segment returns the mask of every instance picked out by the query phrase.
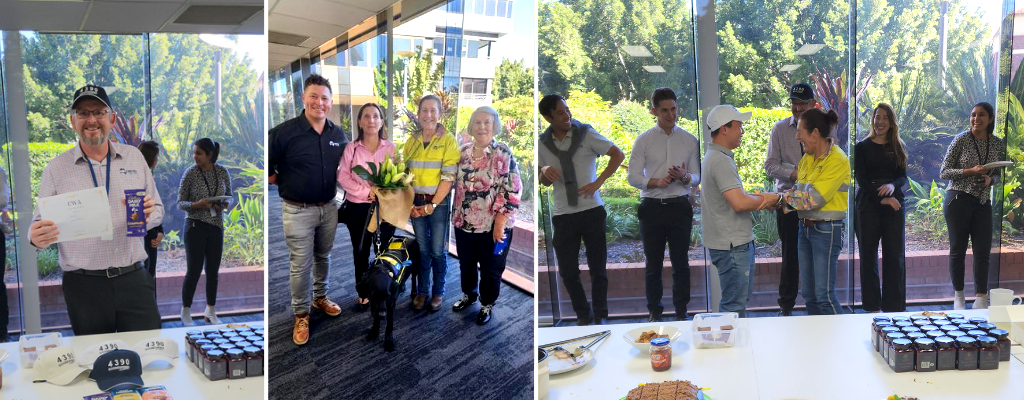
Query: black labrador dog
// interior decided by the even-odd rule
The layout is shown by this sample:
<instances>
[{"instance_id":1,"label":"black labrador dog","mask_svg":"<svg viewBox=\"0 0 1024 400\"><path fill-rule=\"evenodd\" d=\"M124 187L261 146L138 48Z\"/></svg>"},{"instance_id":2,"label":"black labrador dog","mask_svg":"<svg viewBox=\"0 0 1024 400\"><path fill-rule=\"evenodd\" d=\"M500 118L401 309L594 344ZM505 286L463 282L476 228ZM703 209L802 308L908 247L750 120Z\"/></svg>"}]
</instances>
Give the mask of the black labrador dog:
<instances>
[{"instance_id":1,"label":"black labrador dog","mask_svg":"<svg viewBox=\"0 0 1024 400\"><path fill-rule=\"evenodd\" d=\"M393 320L396 302L400 292L404 289L405 282L419 268L420 260L420 252L415 238L398 236L392 237L386 248L374 259L370 267L356 287L360 297L369 299L373 321L371 328L367 336L368 340L376 340L379 335L381 320L386 318L384 351L390 352L394 350L393 325Z\"/></svg>"}]
</instances>

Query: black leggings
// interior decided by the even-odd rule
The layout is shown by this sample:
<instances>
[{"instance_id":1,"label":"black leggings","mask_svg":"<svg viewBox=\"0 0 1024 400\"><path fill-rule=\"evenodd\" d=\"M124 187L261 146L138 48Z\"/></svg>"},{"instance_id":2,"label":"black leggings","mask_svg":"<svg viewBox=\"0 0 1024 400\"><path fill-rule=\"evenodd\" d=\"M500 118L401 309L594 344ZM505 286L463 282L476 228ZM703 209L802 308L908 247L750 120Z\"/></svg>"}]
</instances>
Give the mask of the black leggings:
<instances>
[{"instance_id":1,"label":"black leggings","mask_svg":"<svg viewBox=\"0 0 1024 400\"><path fill-rule=\"evenodd\" d=\"M991 202L980 203L977 197L961 191L950 190L946 193L944 212L950 241L949 264L952 283L956 291L963 291L965 284L965 259L969 239L973 250L973 265L975 293L987 293L987 288L989 268L989 260L993 235L992 209Z\"/></svg>"},{"instance_id":2,"label":"black leggings","mask_svg":"<svg viewBox=\"0 0 1024 400\"><path fill-rule=\"evenodd\" d=\"M208 305L215 305L218 282L218 276L223 248L223 229L210 224L192 219L186 219L184 233L184 238L187 266L187 271L183 282L182 295L182 303L184 307L191 307L198 282L205 265L206 277L206 301Z\"/></svg>"}]
</instances>

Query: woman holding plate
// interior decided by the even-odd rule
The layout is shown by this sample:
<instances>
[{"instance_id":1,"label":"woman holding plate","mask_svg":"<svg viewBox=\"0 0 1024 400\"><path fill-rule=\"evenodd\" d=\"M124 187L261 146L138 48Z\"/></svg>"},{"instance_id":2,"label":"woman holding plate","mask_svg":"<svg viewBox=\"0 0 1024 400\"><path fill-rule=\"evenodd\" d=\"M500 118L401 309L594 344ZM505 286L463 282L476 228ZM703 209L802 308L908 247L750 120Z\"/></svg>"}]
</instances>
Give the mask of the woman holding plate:
<instances>
[{"instance_id":1,"label":"woman holding plate","mask_svg":"<svg viewBox=\"0 0 1024 400\"><path fill-rule=\"evenodd\" d=\"M230 176L224 167L216 163L221 145L208 138L202 138L193 143L193 158L196 163L183 174L179 191L178 208L187 212L184 230L184 245L186 254L187 270L183 283L181 318L184 326L193 326L190 309L199 278L205 266L206 276L206 295L207 307L203 314L205 321L209 324L219 324L215 309L219 267L223 250L223 223L222 212L228 207L228 199L232 197Z\"/></svg>"}]
</instances>

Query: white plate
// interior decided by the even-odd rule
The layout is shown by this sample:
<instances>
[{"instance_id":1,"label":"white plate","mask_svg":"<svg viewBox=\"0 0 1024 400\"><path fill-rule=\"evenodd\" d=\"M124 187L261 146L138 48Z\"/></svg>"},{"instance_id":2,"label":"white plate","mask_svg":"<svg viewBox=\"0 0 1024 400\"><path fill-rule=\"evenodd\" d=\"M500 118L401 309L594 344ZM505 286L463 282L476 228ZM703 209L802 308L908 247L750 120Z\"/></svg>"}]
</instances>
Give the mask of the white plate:
<instances>
[{"instance_id":1,"label":"white plate","mask_svg":"<svg viewBox=\"0 0 1024 400\"><path fill-rule=\"evenodd\" d=\"M585 349L583 353L577 357L574 362L572 358L560 359L554 355L554 351L550 352L548 364L551 375L566 373L581 368L591 361L594 357L594 353L589 349Z\"/></svg>"},{"instance_id":2,"label":"white plate","mask_svg":"<svg viewBox=\"0 0 1024 400\"><path fill-rule=\"evenodd\" d=\"M988 163L982 166L985 168L995 168L1012 166L1014 162L1010 161L997 161L989 163Z\"/></svg>"},{"instance_id":3,"label":"white plate","mask_svg":"<svg viewBox=\"0 0 1024 400\"><path fill-rule=\"evenodd\" d=\"M649 353L650 347L650 343L638 343L637 341L642 333L654 330L659 335L669 335L670 345L682 334L682 330L676 327L665 325L651 325L630 330L623 335L623 339L628 343L642 352L640 353Z\"/></svg>"},{"instance_id":4,"label":"white plate","mask_svg":"<svg viewBox=\"0 0 1024 400\"><path fill-rule=\"evenodd\" d=\"M204 198L204 200L211 201L222 201L226 200L231 199L231 196L212 196L214 197L210 197Z\"/></svg>"}]
</instances>

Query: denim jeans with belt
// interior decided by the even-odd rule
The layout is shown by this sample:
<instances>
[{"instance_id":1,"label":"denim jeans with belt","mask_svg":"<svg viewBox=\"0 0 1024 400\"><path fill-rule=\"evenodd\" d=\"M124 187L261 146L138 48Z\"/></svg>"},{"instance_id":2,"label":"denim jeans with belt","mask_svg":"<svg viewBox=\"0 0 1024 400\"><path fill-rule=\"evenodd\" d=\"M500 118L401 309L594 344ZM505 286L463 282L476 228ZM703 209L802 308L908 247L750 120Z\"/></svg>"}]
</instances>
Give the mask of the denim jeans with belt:
<instances>
[{"instance_id":1,"label":"denim jeans with belt","mask_svg":"<svg viewBox=\"0 0 1024 400\"><path fill-rule=\"evenodd\" d=\"M449 228L450 202L450 196L446 196L444 200L436 206L432 214L422 217L412 219L414 232L421 254L421 267L418 279L417 290L415 294L437 296L444 296L447 268L446 258ZM420 206L430 203L428 201L416 200L413 205Z\"/></svg>"},{"instance_id":2,"label":"denim jeans with belt","mask_svg":"<svg viewBox=\"0 0 1024 400\"><path fill-rule=\"evenodd\" d=\"M838 260L843 244L843 232L846 223L842 220L832 221L816 222L808 226L801 223L798 244L799 258L801 280L800 284L808 315L824 315L843 314L843 310L835 290Z\"/></svg>"},{"instance_id":3,"label":"denim jeans with belt","mask_svg":"<svg viewBox=\"0 0 1024 400\"><path fill-rule=\"evenodd\" d=\"M712 263L717 268L720 279L722 295L719 312L735 312L741 317L745 317L745 306L752 295L753 283L755 272L755 249L753 241L735 246L728 250L722 250L708 249Z\"/></svg>"},{"instance_id":4,"label":"denim jeans with belt","mask_svg":"<svg viewBox=\"0 0 1024 400\"><path fill-rule=\"evenodd\" d=\"M292 296L292 307L295 315L310 313L310 269L312 269L313 298L327 297L328 285L328 270L337 224L338 210L332 201L320 206L312 205L298 206L282 201L282 223L289 252L290 268L289 280Z\"/></svg>"}]
</instances>

